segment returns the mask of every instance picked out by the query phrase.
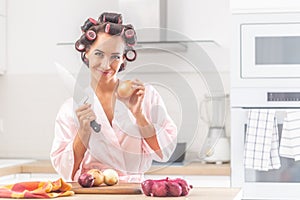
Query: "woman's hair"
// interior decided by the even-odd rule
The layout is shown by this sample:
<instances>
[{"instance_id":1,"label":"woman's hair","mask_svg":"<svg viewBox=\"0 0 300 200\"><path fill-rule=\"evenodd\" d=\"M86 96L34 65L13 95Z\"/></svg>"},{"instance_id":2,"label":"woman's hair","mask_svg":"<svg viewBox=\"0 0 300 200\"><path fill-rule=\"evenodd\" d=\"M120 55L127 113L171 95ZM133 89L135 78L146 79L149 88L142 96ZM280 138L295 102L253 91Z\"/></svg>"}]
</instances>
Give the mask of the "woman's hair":
<instances>
[{"instance_id":1,"label":"woman's hair","mask_svg":"<svg viewBox=\"0 0 300 200\"><path fill-rule=\"evenodd\" d=\"M125 44L125 48L124 55L127 61L134 61L136 57L136 53L133 47L136 43L136 32L131 24L123 25L122 14L103 12L98 19L98 21L92 18L88 18L85 22L81 27L82 33L81 37L75 42L75 47L77 51L81 52L81 57L84 63L88 66L88 61L85 54L89 49L96 39L99 32L107 33L111 35L116 35L121 36ZM124 70L126 64L126 60L121 66L120 71Z\"/></svg>"}]
</instances>

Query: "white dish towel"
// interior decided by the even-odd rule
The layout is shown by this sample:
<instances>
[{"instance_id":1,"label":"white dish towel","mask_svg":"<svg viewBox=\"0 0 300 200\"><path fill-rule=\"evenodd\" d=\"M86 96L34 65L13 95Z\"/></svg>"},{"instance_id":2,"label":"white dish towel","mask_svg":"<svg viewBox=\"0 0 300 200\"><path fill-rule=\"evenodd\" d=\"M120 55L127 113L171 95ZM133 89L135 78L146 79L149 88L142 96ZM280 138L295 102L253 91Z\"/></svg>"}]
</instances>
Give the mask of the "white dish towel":
<instances>
[{"instance_id":1,"label":"white dish towel","mask_svg":"<svg viewBox=\"0 0 300 200\"><path fill-rule=\"evenodd\" d=\"M275 114L275 110L269 109L250 109L248 115L248 119L246 135L244 156L245 160L244 164L246 168L264 171L268 171L270 169L278 169L281 165L278 151L279 147L277 121Z\"/></svg>"},{"instance_id":2,"label":"white dish towel","mask_svg":"<svg viewBox=\"0 0 300 200\"><path fill-rule=\"evenodd\" d=\"M282 157L292 158L296 161L300 160L300 110L289 110L288 109L286 118L284 120L282 134L280 144L279 152Z\"/></svg>"}]
</instances>

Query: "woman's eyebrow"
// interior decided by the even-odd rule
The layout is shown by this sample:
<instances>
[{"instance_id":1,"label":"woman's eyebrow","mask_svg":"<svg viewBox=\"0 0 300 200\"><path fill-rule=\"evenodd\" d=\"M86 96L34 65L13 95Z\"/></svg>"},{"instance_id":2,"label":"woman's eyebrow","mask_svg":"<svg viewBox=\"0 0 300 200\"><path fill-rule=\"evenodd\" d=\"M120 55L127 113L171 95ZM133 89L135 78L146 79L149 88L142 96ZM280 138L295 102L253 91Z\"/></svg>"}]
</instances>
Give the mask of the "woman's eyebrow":
<instances>
[{"instance_id":1,"label":"woman's eyebrow","mask_svg":"<svg viewBox=\"0 0 300 200\"><path fill-rule=\"evenodd\" d=\"M102 53L104 53L104 52L98 49L96 49L94 50Z\"/></svg>"}]
</instances>

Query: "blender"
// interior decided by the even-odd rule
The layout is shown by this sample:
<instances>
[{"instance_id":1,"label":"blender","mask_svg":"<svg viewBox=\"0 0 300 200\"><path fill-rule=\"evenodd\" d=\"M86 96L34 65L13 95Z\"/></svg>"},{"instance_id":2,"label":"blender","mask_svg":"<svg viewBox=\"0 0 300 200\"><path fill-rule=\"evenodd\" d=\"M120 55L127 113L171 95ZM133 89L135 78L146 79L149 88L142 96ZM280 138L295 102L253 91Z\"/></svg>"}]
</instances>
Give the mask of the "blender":
<instances>
[{"instance_id":1,"label":"blender","mask_svg":"<svg viewBox=\"0 0 300 200\"><path fill-rule=\"evenodd\" d=\"M200 115L202 120L207 124L208 128L208 133L201 150L199 154L200 161L206 162L220 164L230 161L230 145L228 137L226 135L225 126L229 108L229 94L223 95L217 96L219 95L211 96L205 95L204 99L200 102Z\"/></svg>"}]
</instances>

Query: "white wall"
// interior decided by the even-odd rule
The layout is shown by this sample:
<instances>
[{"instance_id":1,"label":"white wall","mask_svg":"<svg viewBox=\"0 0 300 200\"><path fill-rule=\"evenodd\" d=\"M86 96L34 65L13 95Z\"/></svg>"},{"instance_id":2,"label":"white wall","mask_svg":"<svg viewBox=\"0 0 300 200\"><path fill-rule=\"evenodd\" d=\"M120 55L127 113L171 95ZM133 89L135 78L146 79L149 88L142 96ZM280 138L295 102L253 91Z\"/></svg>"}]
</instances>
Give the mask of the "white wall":
<instances>
[{"instance_id":1,"label":"white wall","mask_svg":"<svg viewBox=\"0 0 300 200\"><path fill-rule=\"evenodd\" d=\"M206 40L213 40L220 44L223 48L229 48L230 46L229 36L230 32L230 19L229 0L184 0L186 1L178 0L172 0L168 2L168 27L188 36L192 39Z\"/></svg>"},{"instance_id":2,"label":"white wall","mask_svg":"<svg viewBox=\"0 0 300 200\"><path fill-rule=\"evenodd\" d=\"M58 109L63 102L70 94L66 90L56 72L54 61L60 62L61 56L72 55L70 58L76 58L76 52L72 46L68 47L57 47L55 43L63 41L74 41L76 36L80 34L80 27L87 17L92 17L96 18L104 11L118 9L118 1L92 0L81 1L65 0L27 0L23 1L15 0L9 0L7 7L7 29L7 54L8 62L7 72L4 76L0 76L0 120L3 120L3 131L0 130L0 157L48 158L53 139L54 129L54 122ZM63 64L72 64L77 62L71 61ZM69 67L74 70L74 65ZM85 14L90 12L90 16Z\"/></svg>"},{"instance_id":3,"label":"white wall","mask_svg":"<svg viewBox=\"0 0 300 200\"><path fill-rule=\"evenodd\" d=\"M79 57L73 46L57 47L57 42L73 42L80 33L80 27L87 17L92 17L97 18L102 11L118 11L118 0L107 1L103 0L88 0L84 1L64 0L9 0L7 13L8 17L7 43L8 47L7 52L7 74L0 77L0 123L3 119L3 132L0 126L0 157L44 158L48 158L52 142L55 116L62 102L70 95L63 85L56 72L54 61L67 65L70 71L76 71ZM173 0L169 7L169 14L178 17L168 21L171 28L184 33L193 39L212 39L218 42L223 49L219 54L224 56L219 60L215 60L217 65L223 69L221 74L227 93L229 90L229 69L227 56L229 44L228 38L229 34L229 8L228 1L203 1L189 0L185 1ZM206 133L205 127L200 127L198 136L190 150L199 151ZM198 77L191 74L186 74L191 82L199 82ZM206 89L196 88L202 91L196 94L200 103ZM174 117L178 114L170 108ZM180 138L184 141L184 135ZM216 59L221 57L216 55Z\"/></svg>"}]
</instances>

